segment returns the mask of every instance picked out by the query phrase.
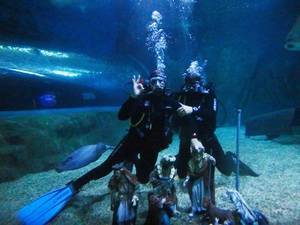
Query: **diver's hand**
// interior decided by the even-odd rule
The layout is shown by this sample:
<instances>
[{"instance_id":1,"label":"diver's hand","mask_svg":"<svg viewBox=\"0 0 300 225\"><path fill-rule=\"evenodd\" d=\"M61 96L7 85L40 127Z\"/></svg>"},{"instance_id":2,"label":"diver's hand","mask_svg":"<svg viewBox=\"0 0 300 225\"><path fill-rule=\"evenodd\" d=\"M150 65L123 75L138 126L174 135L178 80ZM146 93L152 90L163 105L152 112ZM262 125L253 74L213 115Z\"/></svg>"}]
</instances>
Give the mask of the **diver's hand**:
<instances>
[{"instance_id":1,"label":"diver's hand","mask_svg":"<svg viewBox=\"0 0 300 225\"><path fill-rule=\"evenodd\" d=\"M191 141L190 149L191 151L195 150L200 151L201 149L204 150L204 147L202 143L196 138L192 138Z\"/></svg>"},{"instance_id":2,"label":"diver's hand","mask_svg":"<svg viewBox=\"0 0 300 225\"><path fill-rule=\"evenodd\" d=\"M144 90L143 84L141 82L141 77L139 74L137 78L136 78L135 74L132 79L133 87L133 92L132 97L134 97L134 98L140 95Z\"/></svg>"},{"instance_id":3,"label":"diver's hand","mask_svg":"<svg viewBox=\"0 0 300 225\"><path fill-rule=\"evenodd\" d=\"M177 112L180 117L181 117L191 114L193 112L193 108L190 106L185 105L181 103L180 102L181 107L177 109Z\"/></svg>"}]
</instances>

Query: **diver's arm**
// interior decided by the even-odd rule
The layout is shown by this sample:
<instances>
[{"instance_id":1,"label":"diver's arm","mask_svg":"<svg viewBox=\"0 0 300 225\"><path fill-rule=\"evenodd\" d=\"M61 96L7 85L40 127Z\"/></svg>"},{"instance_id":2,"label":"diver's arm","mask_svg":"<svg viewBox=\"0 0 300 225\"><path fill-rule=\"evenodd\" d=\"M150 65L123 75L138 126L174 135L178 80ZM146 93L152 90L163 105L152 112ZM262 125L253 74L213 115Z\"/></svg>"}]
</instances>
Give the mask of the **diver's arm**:
<instances>
[{"instance_id":1,"label":"diver's arm","mask_svg":"<svg viewBox=\"0 0 300 225\"><path fill-rule=\"evenodd\" d=\"M126 120L130 118L133 114L135 112L136 112L139 107L139 106L141 103L141 99L136 97L137 98L134 98L130 96L127 100L121 107L118 114L118 119L121 120Z\"/></svg>"},{"instance_id":2,"label":"diver's arm","mask_svg":"<svg viewBox=\"0 0 300 225\"><path fill-rule=\"evenodd\" d=\"M187 131L186 135L192 138L196 138L198 129L197 123L195 123L194 118L188 115L192 113L192 107L185 105L181 103L173 98L172 103L173 108L174 112L173 116L172 121L177 129L183 127L188 128L188 133Z\"/></svg>"},{"instance_id":3,"label":"diver's arm","mask_svg":"<svg viewBox=\"0 0 300 225\"><path fill-rule=\"evenodd\" d=\"M216 116L217 106L217 102L215 94L213 90L209 89L206 97L205 98L205 103L200 105L196 106L193 107L193 114L198 115L205 118L211 118Z\"/></svg>"},{"instance_id":4,"label":"diver's arm","mask_svg":"<svg viewBox=\"0 0 300 225\"><path fill-rule=\"evenodd\" d=\"M209 93L205 97L205 101L201 106L196 109L194 109L193 115L199 116L201 118L205 121L205 123L209 125L210 132L214 132L216 128L216 124L217 108L217 102L216 97L213 91L209 90Z\"/></svg>"},{"instance_id":5,"label":"diver's arm","mask_svg":"<svg viewBox=\"0 0 300 225\"><path fill-rule=\"evenodd\" d=\"M133 113L137 111L140 101L141 103L140 97L144 91L144 88L141 82L141 79L140 74L137 78L134 76L133 75L132 82L132 93L130 97L128 99L121 107L119 111L118 116L119 120L126 120L130 118L133 114Z\"/></svg>"},{"instance_id":6,"label":"diver's arm","mask_svg":"<svg viewBox=\"0 0 300 225\"><path fill-rule=\"evenodd\" d=\"M181 107L181 103L176 99L178 98L174 93L170 93L170 92L171 91L167 90L165 91L165 95L167 99L167 105L170 105L172 109L173 113L177 113L175 112Z\"/></svg>"}]
</instances>

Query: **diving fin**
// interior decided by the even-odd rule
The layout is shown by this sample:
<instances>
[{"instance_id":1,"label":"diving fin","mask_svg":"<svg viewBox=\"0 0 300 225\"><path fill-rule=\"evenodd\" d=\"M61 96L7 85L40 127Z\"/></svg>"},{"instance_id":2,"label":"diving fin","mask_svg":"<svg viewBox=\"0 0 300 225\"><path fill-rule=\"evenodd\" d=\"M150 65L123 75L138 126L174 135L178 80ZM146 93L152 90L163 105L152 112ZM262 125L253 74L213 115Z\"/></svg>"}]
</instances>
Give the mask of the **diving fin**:
<instances>
[{"instance_id":1,"label":"diving fin","mask_svg":"<svg viewBox=\"0 0 300 225\"><path fill-rule=\"evenodd\" d=\"M62 210L75 194L76 192L71 182L64 187L47 193L34 201L20 210L19 211L17 216L20 223L26 225L42 225L46 224L51 220Z\"/></svg>"},{"instance_id":2,"label":"diving fin","mask_svg":"<svg viewBox=\"0 0 300 225\"><path fill-rule=\"evenodd\" d=\"M239 172L241 176L250 176L257 177L260 175L255 172L248 166L243 162L240 159L239 161ZM237 163L237 158L236 154L235 154L231 152L227 152L226 155L227 166L228 165L230 165L232 172L235 172L236 167Z\"/></svg>"}]
</instances>

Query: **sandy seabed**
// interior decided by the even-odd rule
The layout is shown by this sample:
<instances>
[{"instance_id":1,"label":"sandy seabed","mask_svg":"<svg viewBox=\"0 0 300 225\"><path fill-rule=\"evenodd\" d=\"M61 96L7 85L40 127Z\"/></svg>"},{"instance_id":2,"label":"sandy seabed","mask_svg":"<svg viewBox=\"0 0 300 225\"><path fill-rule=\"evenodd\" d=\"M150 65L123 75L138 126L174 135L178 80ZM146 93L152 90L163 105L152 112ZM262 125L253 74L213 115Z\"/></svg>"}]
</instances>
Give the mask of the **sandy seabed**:
<instances>
[{"instance_id":1,"label":"sandy seabed","mask_svg":"<svg viewBox=\"0 0 300 225\"><path fill-rule=\"evenodd\" d=\"M240 192L249 205L254 209L258 209L264 213L269 220L270 224L279 225L296 225L300 224L300 136L283 136L273 140L267 140L263 137L247 138L241 135L240 142L240 156L242 160L253 168L260 176L256 178L250 177L241 177L240 182ZM58 174L53 170L35 174L29 174L17 180L0 184L0 225L18 224L16 217L17 211L26 204L52 189L60 187L94 167L107 157L109 153L105 153L98 161L80 170ZM57 225L64 224L75 225L111 224L110 198L107 187L109 176L99 180L91 182L83 188L61 213L50 223ZM232 208L233 206L226 195L226 188L231 189L235 187L235 176L226 177L217 172L216 175L216 184L217 206L224 208ZM216 133L225 151L235 151L235 128L231 127L219 128ZM137 224L142 224L146 215L147 205L147 191L150 186L143 186L140 203ZM188 208L189 202L186 192L179 191L178 195L180 209ZM162 152L161 154L176 154L178 147L178 139L174 137L174 141L168 150ZM173 219L174 224L195 224L198 222L186 222L187 212L182 212L181 219Z\"/></svg>"}]
</instances>

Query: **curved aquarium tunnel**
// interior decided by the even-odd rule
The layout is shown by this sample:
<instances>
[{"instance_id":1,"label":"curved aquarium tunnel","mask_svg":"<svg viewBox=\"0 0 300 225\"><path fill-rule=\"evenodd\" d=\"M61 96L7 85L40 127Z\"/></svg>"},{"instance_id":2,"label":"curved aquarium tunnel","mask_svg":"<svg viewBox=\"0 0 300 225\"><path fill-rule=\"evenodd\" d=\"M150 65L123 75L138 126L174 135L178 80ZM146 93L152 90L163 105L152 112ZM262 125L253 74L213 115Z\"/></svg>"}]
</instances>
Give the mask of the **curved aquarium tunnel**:
<instances>
[{"instance_id":1,"label":"curved aquarium tunnel","mask_svg":"<svg viewBox=\"0 0 300 225\"><path fill-rule=\"evenodd\" d=\"M261 211L268 219L270 224L298 224L300 220L299 207L300 163L300 84L300 34L299 29L300 3L294 0L129 0L12 0L0 2L0 224L18 224L16 214L25 205L52 189L63 186L103 162L112 151L107 151L97 160L93 154L93 162L81 169L59 173L54 169L76 150L93 148L99 143L115 146L128 131L128 122L118 121L118 109L132 92L132 76L140 74L146 85L149 73L155 69L161 69L167 77L167 87L172 91L178 91L183 84L183 76L192 61L197 60L202 64L206 59L208 64L204 68L206 79L216 93L218 105L216 134L225 152L236 152L236 109L242 109L242 123L240 141L240 159L259 173L259 177L240 176L240 192L250 207ZM108 183L110 176L91 182L83 188L50 224L110 224L112 220ZM183 188L180 181L176 180L179 216L171 218L172 224L207 224L199 217L189 218L190 201L187 190ZM225 176L216 169L216 201L218 208L233 210L234 206L226 194L227 189L235 188L235 174ZM148 208L147 194L151 185L141 185L139 205L136 224L144 224ZM166 154L177 155L179 146L179 138L176 132L168 149L160 152L159 159ZM159 12L160 17L150 17L154 11Z\"/></svg>"}]
</instances>

